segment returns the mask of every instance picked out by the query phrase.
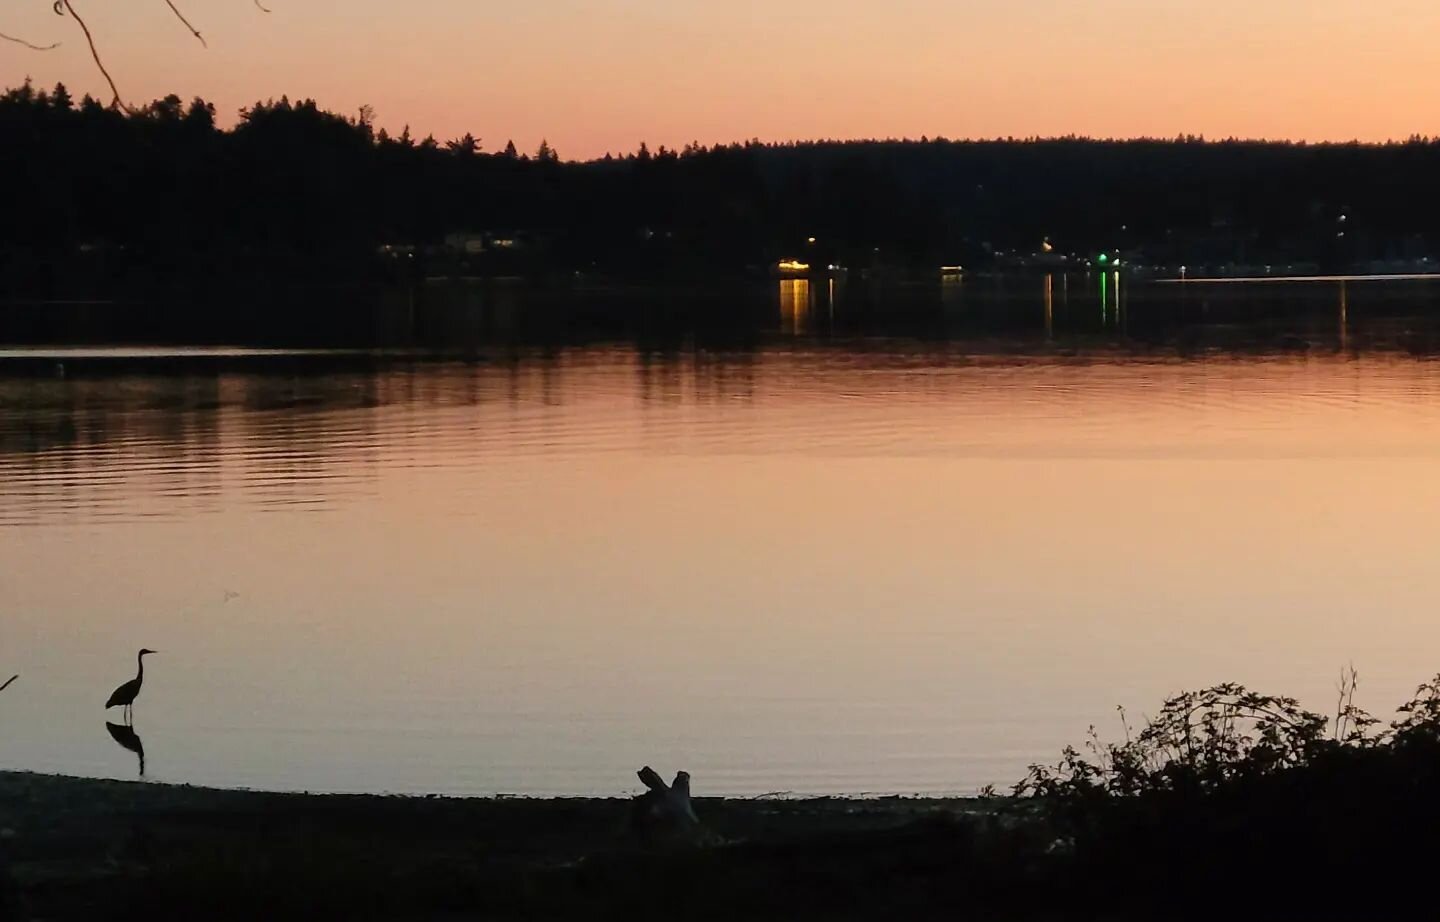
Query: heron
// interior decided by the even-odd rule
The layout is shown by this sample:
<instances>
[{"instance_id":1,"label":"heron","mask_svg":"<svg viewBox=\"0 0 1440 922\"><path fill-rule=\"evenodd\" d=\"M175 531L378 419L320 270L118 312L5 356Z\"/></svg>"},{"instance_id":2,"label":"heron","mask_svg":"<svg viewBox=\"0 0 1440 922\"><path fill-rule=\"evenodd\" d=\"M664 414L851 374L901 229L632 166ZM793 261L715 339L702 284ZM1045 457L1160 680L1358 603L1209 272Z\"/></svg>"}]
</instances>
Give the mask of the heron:
<instances>
[{"instance_id":1,"label":"heron","mask_svg":"<svg viewBox=\"0 0 1440 922\"><path fill-rule=\"evenodd\" d=\"M141 649L137 655L138 671L135 678L122 684L114 690L107 701L105 706L107 710L116 706L122 706L127 719L133 714L133 704L141 689L143 681L143 657L157 652L149 649Z\"/></svg>"}]
</instances>

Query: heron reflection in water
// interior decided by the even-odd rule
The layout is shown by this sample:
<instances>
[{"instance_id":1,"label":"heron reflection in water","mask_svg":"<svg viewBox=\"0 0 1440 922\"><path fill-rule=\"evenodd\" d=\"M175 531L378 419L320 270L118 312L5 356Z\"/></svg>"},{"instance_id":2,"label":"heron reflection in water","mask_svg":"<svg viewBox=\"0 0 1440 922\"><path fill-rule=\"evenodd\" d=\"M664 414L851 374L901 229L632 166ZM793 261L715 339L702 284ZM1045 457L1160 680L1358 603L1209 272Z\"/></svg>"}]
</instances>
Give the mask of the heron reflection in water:
<instances>
[{"instance_id":1,"label":"heron reflection in water","mask_svg":"<svg viewBox=\"0 0 1440 922\"><path fill-rule=\"evenodd\" d=\"M117 724L107 721L105 725L111 737L123 748L136 754L138 759L139 777L144 779L146 770L145 753L142 741L131 725L125 724Z\"/></svg>"}]
</instances>

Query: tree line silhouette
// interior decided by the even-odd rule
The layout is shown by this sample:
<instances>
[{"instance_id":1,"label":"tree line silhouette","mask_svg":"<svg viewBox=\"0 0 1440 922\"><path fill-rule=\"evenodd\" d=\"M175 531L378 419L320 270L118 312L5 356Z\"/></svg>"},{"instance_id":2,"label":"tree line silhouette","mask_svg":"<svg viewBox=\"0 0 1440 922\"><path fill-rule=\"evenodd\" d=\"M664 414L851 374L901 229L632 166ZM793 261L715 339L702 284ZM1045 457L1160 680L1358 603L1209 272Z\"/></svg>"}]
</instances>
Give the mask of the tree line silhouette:
<instances>
[{"instance_id":1,"label":"tree line silhouette","mask_svg":"<svg viewBox=\"0 0 1440 922\"><path fill-rule=\"evenodd\" d=\"M325 111L312 100L256 102L224 129L209 101L172 96L128 110L27 83L0 94L0 153L12 218L0 227L0 285L12 291L57 292L84 278L97 283L263 272L280 279L409 271L434 261L447 235L461 232L520 241L507 272L638 274L759 271L786 256L859 268L977 265L1051 242L1058 253L1084 255L1110 249L1132 251L1153 262L1316 261L1333 267L1358 260L1428 254L1437 239L1440 141L1424 137L1386 144L1313 144L1238 140L946 139L699 144L566 163L548 143L526 155L509 142L492 153L472 134L446 142L377 130L368 107L353 116Z\"/></svg>"}]
</instances>

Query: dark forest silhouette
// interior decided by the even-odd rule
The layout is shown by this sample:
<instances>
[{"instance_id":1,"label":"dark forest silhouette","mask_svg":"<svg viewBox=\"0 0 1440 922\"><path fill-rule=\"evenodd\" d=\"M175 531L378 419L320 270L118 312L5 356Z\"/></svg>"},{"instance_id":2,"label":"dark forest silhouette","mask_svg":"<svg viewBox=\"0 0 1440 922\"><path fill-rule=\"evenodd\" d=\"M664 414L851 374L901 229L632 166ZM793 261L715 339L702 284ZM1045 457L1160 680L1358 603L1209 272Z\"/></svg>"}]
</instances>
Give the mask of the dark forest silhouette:
<instances>
[{"instance_id":1,"label":"dark forest silhouette","mask_svg":"<svg viewBox=\"0 0 1440 922\"><path fill-rule=\"evenodd\" d=\"M324 111L312 101L271 100L247 107L231 130L219 127L213 104L174 96L128 111L27 84L0 94L0 158L14 219L0 229L0 292L57 297L76 276L137 280L266 272L278 278L321 277L334 271L414 272L451 238L450 252L464 252L472 239L476 274L590 271L620 275L759 271L788 255L864 268L986 264L997 252L1034 251L1048 238L1060 253L1088 254L1113 247L1157 263L1307 261L1331 269L1370 259L1427 256L1440 235L1433 206L1440 191L1440 141L1423 138L1383 145L1177 140L944 140L698 145L567 163L547 144L530 156L505 143L493 154L473 135L446 142L377 130L368 109L352 117Z\"/></svg>"}]
</instances>

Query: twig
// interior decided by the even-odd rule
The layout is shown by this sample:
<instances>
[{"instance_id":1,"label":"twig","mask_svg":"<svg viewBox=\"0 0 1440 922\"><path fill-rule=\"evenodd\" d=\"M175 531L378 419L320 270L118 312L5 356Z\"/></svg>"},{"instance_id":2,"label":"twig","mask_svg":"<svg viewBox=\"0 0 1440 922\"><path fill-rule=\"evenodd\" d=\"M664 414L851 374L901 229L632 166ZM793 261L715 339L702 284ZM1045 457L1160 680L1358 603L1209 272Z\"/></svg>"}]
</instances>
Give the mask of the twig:
<instances>
[{"instance_id":1,"label":"twig","mask_svg":"<svg viewBox=\"0 0 1440 922\"><path fill-rule=\"evenodd\" d=\"M175 15L204 47L208 48L208 44L198 30L186 18L180 11L172 0L164 0Z\"/></svg>"},{"instance_id":2,"label":"twig","mask_svg":"<svg viewBox=\"0 0 1440 922\"><path fill-rule=\"evenodd\" d=\"M55 0L53 8L57 15L63 15L67 12L80 26L86 38L94 60L112 90L113 96L112 104L122 109L128 109L122 100L121 95L113 79L101 60L94 42L93 37L84 20L80 17L71 4L70 0Z\"/></svg>"},{"instance_id":3,"label":"twig","mask_svg":"<svg viewBox=\"0 0 1440 922\"><path fill-rule=\"evenodd\" d=\"M1346 671L1342 668L1339 682L1337 686L1338 698L1336 715L1334 725L1333 738L1337 740L1341 739L1342 726L1345 709L1346 687Z\"/></svg>"},{"instance_id":4,"label":"twig","mask_svg":"<svg viewBox=\"0 0 1440 922\"><path fill-rule=\"evenodd\" d=\"M1358 672L1352 663L1347 669L1342 669L1340 682L1338 686L1339 699L1335 724L1334 737L1337 741L1343 741L1343 734L1355 728L1357 711L1354 706L1354 698L1358 684Z\"/></svg>"},{"instance_id":5,"label":"twig","mask_svg":"<svg viewBox=\"0 0 1440 922\"><path fill-rule=\"evenodd\" d=\"M261 3L260 0L253 0L254 4L257 8L263 12L267 13L271 13L272 11Z\"/></svg>"},{"instance_id":6,"label":"twig","mask_svg":"<svg viewBox=\"0 0 1440 922\"><path fill-rule=\"evenodd\" d=\"M19 678L18 674L13 676L2 685L0 685L0 692L7 688Z\"/></svg>"},{"instance_id":7,"label":"twig","mask_svg":"<svg viewBox=\"0 0 1440 922\"><path fill-rule=\"evenodd\" d=\"M0 33L0 39L6 40L36 51L48 51L59 47L60 43L56 42L45 46L37 45L23 39L2 33Z\"/></svg>"}]
</instances>

